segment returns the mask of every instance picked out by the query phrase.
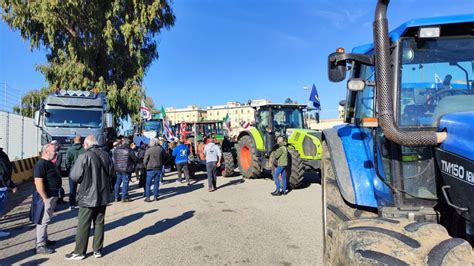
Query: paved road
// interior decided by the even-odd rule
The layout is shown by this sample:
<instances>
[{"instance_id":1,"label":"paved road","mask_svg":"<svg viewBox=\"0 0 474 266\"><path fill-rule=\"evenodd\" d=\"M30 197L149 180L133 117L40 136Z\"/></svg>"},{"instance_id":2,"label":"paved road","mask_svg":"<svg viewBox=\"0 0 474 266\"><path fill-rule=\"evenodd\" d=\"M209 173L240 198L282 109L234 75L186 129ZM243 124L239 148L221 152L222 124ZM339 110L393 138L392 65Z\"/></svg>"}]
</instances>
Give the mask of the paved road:
<instances>
[{"instance_id":1,"label":"paved road","mask_svg":"<svg viewBox=\"0 0 474 266\"><path fill-rule=\"evenodd\" d=\"M137 188L137 183L132 183L131 195L135 200L129 203L113 203L107 209L104 257L98 260L91 255L91 238L89 242L88 257L82 262L89 264L113 264L208 265L229 265L240 264L263 265L322 265L322 244L320 206L320 185L314 182L317 177L308 175L308 179L312 181L307 188L292 191L289 195L282 197L271 197L270 193L274 187L270 179L244 180L240 177L218 178L219 189L211 193L207 192L205 175L198 175L198 180L189 187L173 182L177 176L171 175L164 178L170 182L160 186L160 198L159 202L145 203L141 197L142 191ZM8 227L12 232L12 237L0 241L0 265L13 264L65 264L64 255L73 250L77 211L69 211L65 205L59 206L49 230L50 239L59 241L54 247L56 252L50 255L34 255L34 227L28 222L26 217L31 199L30 194L32 187L30 183L21 187L21 191L15 197L16 207L0 220L2 230Z\"/></svg>"}]
</instances>

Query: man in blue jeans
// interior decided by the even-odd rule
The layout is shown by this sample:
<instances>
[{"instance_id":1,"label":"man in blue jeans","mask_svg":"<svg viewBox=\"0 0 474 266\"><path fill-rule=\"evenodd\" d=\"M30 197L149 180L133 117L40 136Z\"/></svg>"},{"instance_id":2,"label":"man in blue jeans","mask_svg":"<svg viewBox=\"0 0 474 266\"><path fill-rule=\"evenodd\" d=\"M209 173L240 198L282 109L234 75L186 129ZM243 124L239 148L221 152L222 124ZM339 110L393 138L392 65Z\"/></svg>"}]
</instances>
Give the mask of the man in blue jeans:
<instances>
[{"instance_id":1,"label":"man in blue jeans","mask_svg":"<svg viewBox=\"0 0 474 266\"><path fill-rule=\"evenodd\" d=\"M150 140L150 147L146 150L144 158L144 164L147 170L147 173L145 191L146 197L144 201L147 202L151 202L150 198L150 194L151 182L154 181L154 200L157 201L158 197L159 183L163 164L165 160L165 153L163 148L158 144L158 139L154 138Z\"/></svg>"},{"instance_id":2,"label":"man in blue jeans","mask_svg":"<svg viewBox=\"0 0 474 266\"><path fill-rule=\"evenodd\" d=\"M125 138L122 144L116 148L113 152L113 157L114 167L116 171L117 179L115 183L114 190L114 194L115 200L117 203L120 199L119 193L120 189L120 185L122 184L122 188L121 193L122 199L121 197L122 202L129 202L130 200L128 197L128 185L131 174L134 170L135 164L138 160L134 153L130 147L130 140L127 138Z\"/></svg>"},{"instance_id":3,"label":"man in blue jeans","mask_svg":"<svg viewBox=\"0 0 474 266\"><path fill-rule=\"evenodd\" d=\"M281 136L277 138L277 143L280 147L273 153L273 159L276 160L276 168L274 174L274 179L276 186L276 190L270 194L273 196L287 195L287 175L288 155L288 151L284 140ZM280 181L279 177L280 173L281 175L282 186L280 186Z\"/></svg>"}]
</instances>

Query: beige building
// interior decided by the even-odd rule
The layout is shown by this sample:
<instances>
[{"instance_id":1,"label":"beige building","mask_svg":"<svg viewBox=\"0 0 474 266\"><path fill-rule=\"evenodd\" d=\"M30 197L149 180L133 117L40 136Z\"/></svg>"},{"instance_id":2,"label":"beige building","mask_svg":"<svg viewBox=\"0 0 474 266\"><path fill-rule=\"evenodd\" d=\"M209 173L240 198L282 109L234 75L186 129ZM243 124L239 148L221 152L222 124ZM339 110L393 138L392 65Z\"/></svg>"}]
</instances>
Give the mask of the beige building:
<instances>
[{"instance_id":1,"label":"beige building","mask_svg":"<svg viewBox=\"0 0 474 266\"><path fill-rule=\"evenodd\" d=\"M255 109L253 107L270 103L271 101L263 99L253 100L248 103L232 102L228 102L224 105L209 106L204 109L194 105L190 105L185 108L176 108L172 107L166 108L166 114L172 124L178 123L182 121L189 122L219 120L223 120L226 116L228 114L231 120L231 124L232 134L235 134L242 130L241 125L242 120L250 123L254 122Z\"/></svg>"},{"instance_id":2,"label":"beige building","mask_svg":"<svg viewBox=\"0 0 474 266\"><path fill-rule=\"evenodd\" d=\"M169 119L172 124L175 124L183 121L188 122L194 122L207 120L207 114L206 110L199 107L199 106L194 105L190 105L185 108L176 108L172 107L166 108L166 115Z\"/></svg>"},{"instance_id":3,"label":"beige building","mask_svg":"<svg viewBox=\"0 0 474 266\"><path fill-rule=\"evenodd\" d=\"M255 111L254 107L260 105L271 103L271 101L262 99L263 100L253 100L248 103L229 102L224 105L213 106L209 106L206 108L207 112L207 120L223 120L226 116L228 114L231 120L231 125L232 129L239 128L242 121L246 121L250 123L254 122Z\"/></svg>"}]
</instances>

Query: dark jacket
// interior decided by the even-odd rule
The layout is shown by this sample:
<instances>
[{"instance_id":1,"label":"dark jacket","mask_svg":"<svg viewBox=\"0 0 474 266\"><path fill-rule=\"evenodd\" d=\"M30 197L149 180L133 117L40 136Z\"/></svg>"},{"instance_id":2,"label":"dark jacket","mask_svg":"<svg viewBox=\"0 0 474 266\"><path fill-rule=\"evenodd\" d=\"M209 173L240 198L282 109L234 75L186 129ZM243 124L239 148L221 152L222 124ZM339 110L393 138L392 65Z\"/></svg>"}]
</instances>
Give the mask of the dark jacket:
<instances>
[{"instance_id":1,"label":"dark jacket","mask_svg":"<svg viewBox=\"0 0 474 266\"><path fill-rule=\"evenodd\" d=\"M138 160L134 153L131 149L129 145L130 144L123 144L115 149L113 152L113 160L116 173L117 172L123 173L127 173L131 174L134 170L135 164Z\"/></svg>"},{"instance_id":2,"label":"dark jacket","mask_svg":"<svg viewBox=\"0 0 474 266\"><path fill-rule=\"evenodd\" d=\"M93 146L83 153L79 155L70 173L70 176L73 182L80 184L77 195L78 202L78 206L83 207L96 207L106 205L108 202L108 197L111 192L111 183L114 172L113 165L110 157L107 152L100 149L96 146Z\"/></svg>"},{"instance_id":3,"label":"dark jacket","mask_svg":"<svg viewBox=\"0 0 474 266\"><path fill-rule=\"evenodd\" d=\"M4 149L0 148L0 187L3 187L14 188L15 186L11 179L12 177L12 170L13 168L8 156L3 150Z\"/></svg>"},{"instance_id":4,"label":"dark jacket","mask_svg":"<svg viewBox=\"0 0 474 266\"><path fill-rule=\"evenodd\" d=\"M71 169L79 155L83 153L84 151L83 147L81 143L75 143L70 147L68 149L66 155L66 167L69 171Z\"/></svg>"},{"instance_id":5,"label":"dark jacket","mask_svg":"<svg viewBox=\"0 0 474 266\"><path fill-rule=\"evenodd\" d=\"M137 160L138 160L136 165L136 169L145 169L144 160L144 158L146 150L146 144L143 144L137 149L136 154Z\"/></svg>"},{"instance_id":6,"label":"dark jacket","mask_svg":"<svg viewBox=\"0 0 474 266\"><path fill-rule=\"evenodd\" d=\"M165 158L165 154L164 150L161 146L157 145L158 146L153 146L147 149L145 153L144 159L144 163L147 170L152 170L161 169L163 165Z\"/></svg>"},{"instance_id":7,"label":"dark jacket","mask_svg":"<svg viewBox=\"0 0 474 266\"><path fill-rule=\"evenodd\" d=\"M41 224L42 219L44 210L44 203L40 195L36 190L37 189L33 189L32 201L32 205L30 211L30 216L29 214L30 221L31 221L35 224Z\"/></svg>"}]
</instances>

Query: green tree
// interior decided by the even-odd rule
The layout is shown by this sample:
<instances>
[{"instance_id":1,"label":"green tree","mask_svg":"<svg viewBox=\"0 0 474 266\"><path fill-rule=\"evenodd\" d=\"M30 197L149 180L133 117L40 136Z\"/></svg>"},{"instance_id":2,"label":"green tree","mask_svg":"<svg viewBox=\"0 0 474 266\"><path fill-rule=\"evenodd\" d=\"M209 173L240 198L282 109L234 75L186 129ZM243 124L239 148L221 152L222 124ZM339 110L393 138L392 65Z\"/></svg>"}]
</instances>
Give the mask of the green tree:
<instances>
[{"instance_id":1,"label":"green tree","mask_svg":"<svg viewBox=\"0 0 474 266\"><path fill-rule=\"evenodd\" d=\"M108 107L116 119L125 118L130 115L133 119L137 117L141 100L144 95L142 82L147 69L158 56L156 37L163 28L170 29L174 24L175 18L169 0L109 0L97 1L75 0L21 1L0 0L0 14L3 20L13 29L19 31L23 39L28 40L32 49L43 47L47 50L47 64L37 66L38 70L45 75L48 85L47 90L52 91L58 88L64 89L85 90L96 89L107 94Z\"/></svg>"},{"instance_id":2,"label":"green tree","mask_svg":"<svg viewBox=\"0 0 474 266\"><path fill-rule=\"evenodd\" d=\"M43 88L39 90L31 90L26 93L22 98L21 100L21 104L13 107L13 112L28 117L34 117L34 112L40 108L41 103L46 96L50 93L51 93L51 90L47 88Z\"/></svg>"},{"instance_id":3,"label":"green tree","mask_svg":"<svg viewBox=\"0 0 474 266\"><path fill-rule=\"evenodd\" d=\"M287 104L293 104L294 103L292 99L288 97L288 98L285 99L284 103Z\"/></svg>"}]
</instances>

